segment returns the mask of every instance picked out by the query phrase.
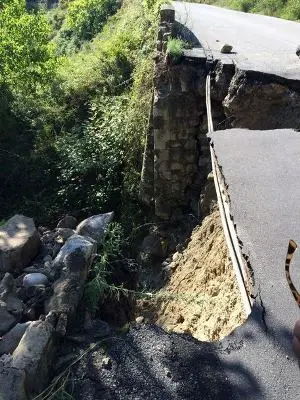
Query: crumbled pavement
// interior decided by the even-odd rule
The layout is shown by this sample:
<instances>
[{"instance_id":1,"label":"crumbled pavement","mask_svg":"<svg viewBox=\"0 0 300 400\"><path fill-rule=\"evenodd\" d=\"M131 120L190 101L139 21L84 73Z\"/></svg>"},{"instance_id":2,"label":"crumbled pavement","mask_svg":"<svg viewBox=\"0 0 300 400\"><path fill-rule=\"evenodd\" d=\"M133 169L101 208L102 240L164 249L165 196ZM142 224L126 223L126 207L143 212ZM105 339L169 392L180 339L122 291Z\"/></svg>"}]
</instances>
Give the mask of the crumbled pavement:
<instances>
[{"instance_id":1,"label":"crumbled pavement","mask_svg":"<svg viewBox=\"0 0 300 400\"><path fill-rule=\"evenodd\" d=\"M200 342L185 334L168 333L154 325L137 325L132 325L127 333L120 336L115 336L103 341L103 347L97 347L82 358L72 369L70 391L75 399L96 400L104 399L117 400L172 400L186 400L235 399L233 386L231 387L224 368L217 354L215 343Z\"/></svg>"}]
</instances>

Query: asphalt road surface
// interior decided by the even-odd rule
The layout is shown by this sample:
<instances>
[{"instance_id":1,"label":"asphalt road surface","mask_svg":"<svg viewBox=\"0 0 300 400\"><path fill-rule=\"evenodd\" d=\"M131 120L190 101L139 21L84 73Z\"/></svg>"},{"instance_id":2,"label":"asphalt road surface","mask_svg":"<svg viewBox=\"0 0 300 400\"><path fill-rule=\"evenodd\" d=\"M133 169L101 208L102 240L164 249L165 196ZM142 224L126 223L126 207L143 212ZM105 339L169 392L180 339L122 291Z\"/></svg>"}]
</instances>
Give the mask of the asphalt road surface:
<instances>
[{"instance_id":1,"label":"asphalt road surface","mask_svg":"<svg viewBox=\"0 0 300 400\"><path fill-rule=\"evenodd\" d=\"M254 275L256 301L253 311L247 322L220 345L220 355L225 363L239 364L241 369L250 376L254 383L247 396L241 395L239 399L268 399L289 400L300 399L300 371L291 351L291 333L296 319L300 318L300 313L287 285L284 268L287 249L289 239L293 239L300 244L300 133L292 130L254 131L243 129L233 129L215 132L211 135L218 162L222 169L231 199L231 210L239 237L243 243L243 251L249 256ZM300 287L300 255L298 251L291 265L291 274L296 286ZM239 371L233 369L229 379L236 387L241 387L243 380Z\"/></svg>"},{"instance_id":2,"label":"asphalt road surface","mask_svg":"<svg viewBox=\"0 0 300 400\"><path fill-rule=\"evenodd\" d=\"M240 69L245 70L257 71L294 80L300 79L300 60L296 53L296 49L300 42L300 23L259 15L249 14L203 4L198 4L179 2L172 2L175 8L177 21L188 27L197 38L205 51L216 59L221 59L225 63L235 63ZM232 54L224 55L219 52L224 42L233 46Z\"/></svg>"}]
</instances>

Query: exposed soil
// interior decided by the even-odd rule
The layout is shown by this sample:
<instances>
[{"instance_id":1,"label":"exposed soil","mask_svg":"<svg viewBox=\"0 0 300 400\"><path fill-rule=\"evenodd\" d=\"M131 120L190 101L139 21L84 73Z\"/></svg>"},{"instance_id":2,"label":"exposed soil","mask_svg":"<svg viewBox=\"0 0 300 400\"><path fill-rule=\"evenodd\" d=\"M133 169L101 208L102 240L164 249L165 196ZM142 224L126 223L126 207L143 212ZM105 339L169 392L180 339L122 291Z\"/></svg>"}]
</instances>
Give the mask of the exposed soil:
<instances>
[{"instance_id":1,"label":"exposed soil","mask_svg":"<svg viewBox=\"0 0 300 400\"><path fill-rule=\"evenodd\" d=\"M246 318L232 264L230 260L221 222L219 211L215 210L212 214L205 218L201 226L196 227L193 232L189 243L182 253L175 253L171 263L164 268L171 274L164 288L159 291L153 300L140 300L137 307L137 316L143 316L146 322L156 323L169 331L189 333L199 340L213 341L222 339L244 322Z\"/></svg>"}]
</instances>

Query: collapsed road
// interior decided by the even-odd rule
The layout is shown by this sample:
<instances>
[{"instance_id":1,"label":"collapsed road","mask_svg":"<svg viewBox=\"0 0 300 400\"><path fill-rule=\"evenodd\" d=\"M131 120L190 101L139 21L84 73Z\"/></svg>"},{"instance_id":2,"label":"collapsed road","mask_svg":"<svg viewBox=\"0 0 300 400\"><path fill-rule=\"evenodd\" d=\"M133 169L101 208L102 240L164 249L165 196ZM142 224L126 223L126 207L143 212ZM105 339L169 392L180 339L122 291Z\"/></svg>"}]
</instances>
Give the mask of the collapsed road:
<instances>
[{"instance_id":1,"label":"collapsed road","mask_svg":"<svg viewBox=\"0 0 300 400\"><path fill-rule=\"evenodd\" d=\"M242 398L257 399L291 399L300 397L300 375L298 365L291 353L291 333L295 322L299 317L299 313L286 281L284 268L288 242L291 237L299 241L300 235L299 217L300 213L299 197L300 193L299 175L300 171L300 134L295 130L251 131L244 128L215 132L211 135L215 152L227 184L230 197L231 211L236 227L238 236L242 243L242 251L248 255L253 273L255 303L248 321L220 344L221 356L225 362L238 363L242 369L251 374L260 391L253 393L250 388L248 396ZM299 259L296 254L292 267L292 276L295 282L300 282ZM232 371L231 379L236 382L240 381L239 370Z\"/></svg>"},{"instance_id":2,"label":"collapsed road","mask_svg":"<svg viewBox=\"0 0 300 400\"><path fill-rule=\"evenodd\" d=\"M230 129L209 134L216 157L224 179L223 186L227 188L232 216L242 248L250 263L253 282L253 310L246 323L219 344L218 352L236 397L242 399L289 399L300 398L300 378L299 367L291 351L291 334L293 326L299 315L285 278L284 266L289 238L299 241L300 235L299 217L300 213L299 199L300 189L299 177L300 169L300 136L297 131L288 129L266 130ZM261 82L265 80L279 82L298 89L300 85L300 62L296 51L299 44L300 24L275 18L243 13L200 4L174 2L177 20L188 28L198 40L205 53L215 64L219 61L226 66L231 66L237 71L254 74ZM249 108L249 117L236 119L234 126L253 128L249 119L253 118L261 129L268 129L268 115L265 116L266 123L251 115L255 108ZM290 117L285 124L283 112L282 122L272 123L269 129L282 126L297 127ZM296 282L300 282L300 271L293 267L300 259L296 257L292 266L292 277ZM232 46L231 54L222 54L221 49L224 44ZM299 99L288 113L296 115L300 106ZM226 112L226 98L223 102ZM245 381L245 374L250 379ZM295 95L289 92L290 98Z\"/></svg>"},{"instance_id":3,"label":"collapsed road","mask_svg":"<svg viewBox=\"0 0 300 400\"><path fill-rule=\"evenodd\" d=\"M216 59L221 60L223 64L234 64L238 69L256 71L291 80L300 80L300 72L299 57L295 54L300 43L300 27L299 23L272 17L245 13L202 4L179 2L172 2L175 8L176 20L189 29L198 40L206 53ZM228 44L232 46L231 54L222 54L221 49L224 44Z\"/></svg>"}]
</instances>

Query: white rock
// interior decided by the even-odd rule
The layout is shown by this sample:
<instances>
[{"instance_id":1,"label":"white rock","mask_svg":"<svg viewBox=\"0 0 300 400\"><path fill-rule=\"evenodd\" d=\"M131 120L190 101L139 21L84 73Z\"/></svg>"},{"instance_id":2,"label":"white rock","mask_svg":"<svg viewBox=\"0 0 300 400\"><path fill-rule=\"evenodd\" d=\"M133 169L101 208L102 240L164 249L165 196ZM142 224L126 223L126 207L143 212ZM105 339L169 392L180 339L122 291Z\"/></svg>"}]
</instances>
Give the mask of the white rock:
<instances>
[{"instance_id":1,"label":"white rock","mask_svg":"<svg viewBox=\"0 0 300 400\"><path fill-rule=\"evenodd\" d=\"M29 287L39 285L45 285L45 286L49 285L49 281L45 274L39 273L31 273L26 275L25 276L23 279L23 286L25 287Z\"/></svg>"},{"instance_id":2,"label":"white rock","mask_svg":"<svg viewBox=\"0 0 300 400\"><path fill-rule=\"evenodd\" d=\"M4 226L0 228L0 272L18 272L28 265L31 260L37 255L40 245L40 237L38 232L32 219L21 215L16 215L9 220Z\"/></svg>"}]
</instances>

